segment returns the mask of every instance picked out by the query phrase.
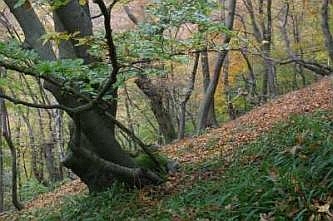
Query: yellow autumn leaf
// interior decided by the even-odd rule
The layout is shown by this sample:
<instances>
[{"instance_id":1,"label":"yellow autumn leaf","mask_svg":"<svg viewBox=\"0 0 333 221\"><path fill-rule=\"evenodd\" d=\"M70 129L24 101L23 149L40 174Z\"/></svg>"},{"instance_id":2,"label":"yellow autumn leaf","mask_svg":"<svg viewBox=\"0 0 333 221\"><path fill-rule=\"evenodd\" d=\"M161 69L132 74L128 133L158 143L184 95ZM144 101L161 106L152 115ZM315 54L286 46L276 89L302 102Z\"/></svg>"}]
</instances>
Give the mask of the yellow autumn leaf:
<instances>
[{"instance_id":1,"label":"yellow autumn leaf","mask_svg":"<svg viewBox=\"0 0 333 221\"><path fill-rule=\"evenodd\" d=\"M83 6L84 5L86 4L86 0L79 0L79 4Z\"/></svg>"}]
</instances>

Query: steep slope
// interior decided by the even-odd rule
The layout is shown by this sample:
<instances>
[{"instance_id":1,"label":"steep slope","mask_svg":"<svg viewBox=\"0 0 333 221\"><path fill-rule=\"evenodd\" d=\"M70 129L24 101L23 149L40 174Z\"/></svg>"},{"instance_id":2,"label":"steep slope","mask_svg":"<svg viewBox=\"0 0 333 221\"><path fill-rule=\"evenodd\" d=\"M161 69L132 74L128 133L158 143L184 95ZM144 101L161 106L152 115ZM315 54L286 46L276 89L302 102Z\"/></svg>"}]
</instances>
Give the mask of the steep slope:
<instances>
[{"instance_id":1,"label":"steep slope","mask_svg":"<svg viewBox=\"0 0 333 221\"><path fill-rule=\"evenodd\" d=\"M237 119L224 124L219 128L210 130L207 134L194 138L190 138L168 146L163 151L165 154L178 160L182 163L188 162L193 163L203 161L221 155L226 157L231 153L233 149L248 142L253 140L263 133L268 131L274 124L287 118L293 114L312 112L318 109L324 109L322 110L332 109L333 105L333 90L331 77L326 77L321 80L311 85L304 88L281 96L268 103L253 110Z\"/></svg>"},{"instance_id":2,"label":"steep slope","mask_svg":"<svg viewBox=\"0 0 333 221\"><path fill-rule=\"evenodd\" d=\"M313 112L319 109L324 110L333 110L333 89L331 77L326 77L321 80L303 89L286 94L262 106L257 108L237 119L224 124L222 127L208 131L208 133L194 138L188 138L179 142L163 147L162 152L170 157L178 160L183 165L201 163L217 157L222 157L226 163L232 159L232 154L236 148L253 140L265 132L269 131L274 124L284 120L294 114ZM84 192L86 187L80 181L76 180L66 184L53 192L41 195L26 205L26 211L51 206L59 206L64 196L73 195ZM176 192L184 186L188 186L192 184L203 177L212 175L210 172L206 174L189 172L184 171L170 176L168 182L163 186L156 189L146 190L150 195L153 191L162 194L169 194L172 192ZM2 214L0 219L10 218L11 215Z\"/></svg>"}]
</instances>

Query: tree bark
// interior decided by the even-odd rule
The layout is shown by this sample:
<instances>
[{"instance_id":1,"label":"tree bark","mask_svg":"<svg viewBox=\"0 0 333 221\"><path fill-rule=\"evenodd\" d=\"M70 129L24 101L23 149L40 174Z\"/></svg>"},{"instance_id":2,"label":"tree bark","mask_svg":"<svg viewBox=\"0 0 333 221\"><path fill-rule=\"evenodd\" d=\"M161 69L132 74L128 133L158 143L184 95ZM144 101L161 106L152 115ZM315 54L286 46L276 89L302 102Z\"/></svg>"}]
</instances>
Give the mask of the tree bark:
<instances>
[{"instance_id":1,"label":"tree bark","mask_svg":"<svg viewBox=\"0 0 333 221\"><path fill-rule=\"evenodd\" d=\"M208 114L212 99L215 93L220 75L222 66L225 58L228 52L228 50L226 49L218 53L218 59L216 63L212 79L210 81L209 85L207 89L204 97L200 105L198 114L197 123L197 133L199 133L205 128L204 126L207 119ZM228 3L228 12L225 21L226 27L230 30L234 29L233 28L234 18L235 14L236 2L235 0L230 0ZM231 36L227 35L226 35L223 42L223 46L229 43L231 39Z\"/></svg>"},{"instance_id":2,"label":"tree bark","mask_svg":"<svg viewBox=\"0 0 333 221\"><path fill-rule=\"evenodd\" d=\"M299 14L292 14L291 18L292 20L293 27L293 31L294 43L299 46L298 49L297 51L296 49L296 55L301 58L300 59L304 60L304 52L303 47L301 43L301 29L300 22L304 20L304 5L305 3L303 2L302 12ZM302 86L304 87L306 84L306 79L304 75L304 67L296 63L294 65L295 71L295 75L297 74L301 76L302 80ZM295 7L297 7L299 7L297 5L295 6L295 2L293 0L292 3L293 11L295 11Z\"/></svg>"},{"instance_id":3,"label":"tree bark","mask_svg":"<svg viewBox=\"0 0 333 221\"><path fill-rule=\"evenodd\" d=\"M136 84L147 97L149 98L150 102L150 106L153 113L158 123L160 132L162 133L164 139L164 143L169 143L176 139L177 137L174 125L170 114L165 108L163 102L163 97L161 93L159 88L155 86L149 78L145 76L139 76L135 81Z\"/></svg>"},{"instance_id":4,"label":"tree bark","mask_svg":"<svg viewBox=\"0 0 333 221\"><path fill-rule=\"evenodd\" d=\"M3 0L7 5L14 16L20 25L24 33L25 37L25 43L30 47L36 50L41 57L47 60L55 60L55 55L53 52L52 47L50 43L42 44L41 36L45 34L45 29L31 5L27 0L24 5L19 7L14 7L17 2L16 0Z\"/></svg>"},{"instance_id":5,"label":"tree bark","mask_svg":"<svg viewBox=\"0 0 333 221\"><path fill-rule=\"evenodd\" d=\"M149 98L150 102L150 106L159 126L159 131L162 135L164 139L164 143L169 143L176 139L176 134L175 127L173 124L172 118L170 113L163 103L163 96L160 91L151 81L152 80L145 76L139 76L135 82L142 92ZM129 19L136 25L138 25L139 20L132 12L128 6L123 7Z\"/></svg>"},{"instance_id":6,"label":"tree bark","mask_svg":"<svg viewBox=\"0 0 333 221\"><path fill-rule=\"evenodd\" d=\"M249 84L249 92L252 98L253 98L257 95L256 88L257 88L255 72L254 71L250 61L246 53L246 52L243 51L245 50L241 50L241 53L247 65L249 73L248 71L247 83Z\"/></svg>"},{"instance_id":7,"label":"tree bark","mask_svg":"<svg viewBox=\"0 0 333 221\"><path fill-rule=\"evenodd\" d=\"M57 169L55 165L55 159L53 151L55 144L54 142L48 142L42 144L44 152L44 156L47 170L49 175L49 180L50 178L51 182L55 182L59 180L59 174Z\"/></svg>"},{"instance_id":8,"label":"tree bark","mask_svg":"<svg viewBox=\"0 0 333 221\"><path fill-rule=\"evenodd\" d=\"M267 96L270 97L274 97L277 95L276 86L276 76L274 64L271 57L272 35L272 0L267 0L266 7L266 26L264 20L263 21L264 32L263 33L263 40L262 44L265 67L265 74L263 82L267 82ZM262 87L265 87L264 83Z\"/></svg>"},{"instance_id":9,"label":"tree bark","mask_svg":"<svg viewBox=\"0 0 333 221\"><path fill-rule=\"evenodd\" d=\"M179 125L178 135L178 139L183 139L185 135L186 111L186 105L190 98L192 94L192 92L194 88L195 80L197 72L199 60L200 53L196 53L195 56L194 63L190 78L187 86L184 90L185 92L182 99L180 103Z\"/></svg>"},{"instance_id":10,"label":"tree bark","mask_svg":"<svg viewBox=\"0 0 333 221\"><path fill-rule=\"evenodd\" d=\"M100 191L110 187L115 179L124 180L128 185L151 184L160 183L160 179L152 175L152 172L143 170L138 167L135 162L120 146L116 139L114 134L117 105L117 90L112 87L116 80L116 76L119 70L117 63L116 52L112 40L112 31L108 25L110 15L102 1L96 1L102 10L106 18L105 23L107 34L107 38L112 66L112 73L106 84L108 87L103 88L106 90L111 88L115 96L110 105L100 100L92 108L76 113L68 112L74 123L77 133L71 133L71 141L69 145L70 150L63 162L69 168L75 173L87 184L90 191ZM6 3L14 14L23 30L26 37L42 58L46 60L54 60L55 56L50 44L42 45L39 39L45 34L45 30L32 8L20 7L14 8L16 1L12 0L5 0ZM87 6L81 6L78 1L72 0L66 5L56 10L55 12L64 29L70 33L79 32L81 37L92 35L92 28L89 12ZM90 102L90 98L82 100L82 96L86 98L83 94L65 92L61 85L62 81L54 76L52 76L52 82L44 82L44 87L51 92L59 104L70 108L74 108ZM91 62L92 60L87 51L86 46L74 46L75 56L82 59L87 63Z\"/></svg>"},{"instance_id":11,"label":"tree bark","mask_svg":"<svg viewBox=\"0 0 333 221\"><path fill-rule=\"evenodd\" d=\"M33 130L33 129L30 123L29 118L22 113L22 118L25 123L27 127L29 139L31 149L31 167L32 173L39 183L44 183L44 179L41 171L40 171L41 169L39 165L38 154L37 143L36 145L35 136Z\"/></svg>"},{"instance_id":12,"label":"tree bark","mask_svg":"<svg viewBox=\"0 0 333 221\"><path fill-rule=\"evenodd\" d=\"M17 158L16 153L16 149L12 141L11 135L10 132L10 128L7 110L6 109L5 103L3 99L0 99L0 106L1 120L2 126L1 124L2 130L2 134L10 150L12 159L11 163L12 177L12 202L16 209L21 210L23 209L23 205L19 202L18 196L17 185L17 162L16 164Z\"/></svg>"},{"instance_id":13,"label":"tree bark","mask_svg":"<svg viewBox=\"0 0 333 221\"><path fill-rule=\"evenodd\" d=\"M268 97L273 97L277 95L276 84L276 76L274 64L271 57L272 32L272 1L270 0L265 1L266 3L266 12L264 9L264 0L259 0L259 4L258 11L260 16L262 16L259 24L258 24L253 5L251 0L242 0L249 13L254 34L256 40L261 46L262 55L264 62L264 68L265 70L263 74L262 83L262 97L263 101L266 101Z\"/></svg>"},{"instance_id":14,"label":"tree bark","mask_svg":"<svg viewBox=\"0 0 333 221\"><path fill-rule=\"evenodd\" d=\"M201 61L203 78L203 82L204 94L205 94L209 85L210 81L210 76L209 61L207 48L206 46L201 54ZM209 109L207 119L205 123L205 128L210 127L217 127L218 125L216 118L215 111L215 101L214 97L210 98L212 99Z\"/></svg>"},{"instance_id":15,"label":"tree bark","mask_svg":"<svg viewBox=\"0 0 333 221\"><path fill-rule=\"evenodd\" d=\"M125 96L126 94L125 99L125 107L127 118L127 124L129 129L133 134L134 132L134 128L133 121L130 109L129 100L129 96L128 91L126 85L124 86ZM134 142L132 142L129 138L128 143L129 147L130 145L130 149L136 150L136 146ZM125 136L127 137L126 134Z\"/></svg>"},{"instance_id":16,"label":"tree bark","mask_svg":"<svg viewBox=\"0 0 333 221\"><path fill-rule=\"evenodd\" d=\"M42 114L43 114L42 110L38 109L37 110L39 129L39 148L38 153L41 174L43 174L44 164L44 159L46 164L46 168L48 172L50 180L53 182L60 180L59 175L55 167L55 159L53 155L51 147L54 147L55 145L51 145L52 142L54 142L52 134L51 135L51 141L47 141L46 138L45 129ZM22 78L28 91L28 94L36 104L39 102L38 96L34 93L25 76L22 76ZM47 115L48 113L49 119L49 132L53 131L51 120L52 120L52 115L50 112L50 110L46 110ZM43 88L39 88L40 96L42 97L43 103L47 102L45 98L42 96L46 95L44 94L44 90ZM31 127L31 132L28 133L32 134L33 133ZM29 121L28 117L25 121ZM46 179L42 180L46 181ZM40 176L43 177L45 176Z\"/></svg>"},{"instance_id":17,"label":"tree bark","mask_svg":"<svg viewBox=\"0 0 333 221\"><path fill-rule=\"evenodd\" d=\"M3 148L1 144L0 146L0 213L4 211L4 194L4 171L3 152ZM2 136L0 136L0 142L2 142ZM0 126L2 124L1 120L0 122ZM0 131L1 135L2 133L2 131Z\"/></svg>"},{"instance_id":18,"label":"tree bark","mask_svg":"<svg viewBox=\"0 0 333 221\"><path fill-rule=\"evenodd\" d=\"M21 153L20 146L21 148L20 142L21 144L20 140L22 136L21 135L21 123L22 125L21 118L18 116L20 115L15 115L16 119L18 119L17 124L16 122L15 133L14 142L13 142L15 147L17 147L16 149L17 161L16 165L17 171L17 183L18 189L19 191L22 187L22 183L21 166ZM21 196L19 192L18 195L18 199L21 200Z\"/></svg>"},{"instance_id":19,"label":"tree bark","mask_svg":"<svg viewBox=\"0 0 333 221\"><path fill-rule=\"evenodd\" d=\"M324 34L325 44L326 47L331 60L333 63L333 37L331 31L330 33L329 20L329 0L323 0L322 3L321 11L322 23L321 23L323 34Z\"/></svg>"},{"instance_id":20,"label":"tree bark","mask_svg":"<svg viewBox=\"0 0 333 221\"><path fill-rule=\"evenodd\" d=\"M78 32L80 33L80 37L85 37L93 35L92 26L88 4L86 4L83 6L80 5L79 1L74 0L70 0L65 6L57 8L54 12L54 16L55 30L61 32L65 31L69 33L73 33ZM86 63L90 63L94 60L89 54L87 50L89 46L83 45L77 46L75 40L71 40L67 41L62 41L62 44L59 49L59 54L61 58L82 58Z\"/></svg>"}]
</instances>

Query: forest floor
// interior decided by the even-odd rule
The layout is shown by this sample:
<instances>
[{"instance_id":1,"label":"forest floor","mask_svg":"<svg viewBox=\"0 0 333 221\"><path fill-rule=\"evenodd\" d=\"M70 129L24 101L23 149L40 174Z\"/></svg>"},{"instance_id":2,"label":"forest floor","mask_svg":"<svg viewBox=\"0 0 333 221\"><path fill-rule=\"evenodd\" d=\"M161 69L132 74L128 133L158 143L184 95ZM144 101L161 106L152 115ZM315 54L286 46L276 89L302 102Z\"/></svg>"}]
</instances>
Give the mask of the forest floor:
<instances>
[{"instance_id":1,"label":"forest floor","mask_svg":"<svg viewBox=\"0 0 333 221\"><path fill-rule=\"evenodd\" d=\"M220 128L207 130L205 134L192 138L188 138L161 148L163 153L181 163L183 169L179 172L170 175L167 182L159 187L148 188L141 190L137 196L145 206L156 205L162 196L171 195L184 190L201 181L217 179L222 176L227 166L234 161L234 154L238 148L250 143L269 131L276 123L285 121L291 116L297 114L303 114L315 112L319 109L329 111L333 110L333 95L332 78L326 77L321 80L311 85L299 90L281 96L249 112L235 120L223 124ZM14 220L23 214L29 214L29 211L49 207L60 207L64 198L73 195L81 194L87 192L86 187L83 183L78 180L74 180L61 186L53 192L43 194L26 204L25 208L22 212L18 212L0 215L0 220ZM223 166L212 169L210 167L209 162L215 162L216 160L223 161ZM183 220L174 216L172 220ZM261 217L261 220L270 220ZM158 195L160 197L150 197Z\"/></svg>"}]
</instances>

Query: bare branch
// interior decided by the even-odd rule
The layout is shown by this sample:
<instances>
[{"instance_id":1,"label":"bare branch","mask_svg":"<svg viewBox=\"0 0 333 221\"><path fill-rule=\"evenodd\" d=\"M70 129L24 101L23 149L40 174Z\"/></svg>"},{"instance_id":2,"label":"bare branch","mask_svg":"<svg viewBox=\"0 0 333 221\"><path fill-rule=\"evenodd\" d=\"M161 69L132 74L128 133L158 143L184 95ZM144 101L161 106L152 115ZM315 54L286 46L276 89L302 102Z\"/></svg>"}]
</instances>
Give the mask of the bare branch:
<instances>
[{"instance_id":1,"label":"bare branch","mask_svg":"<svg viewBox=\"0 0 333 221\"><path fill-rule=\"evenodd\" d=\"M23 105L29 107L41 109L57 109L68 110L68 108L62 105L48 105L32 103L24 101L11 97L0 92L0 97L15 104Z\"/></svg>"}]
</instances>

